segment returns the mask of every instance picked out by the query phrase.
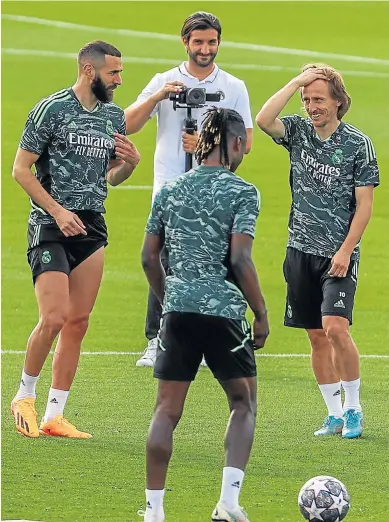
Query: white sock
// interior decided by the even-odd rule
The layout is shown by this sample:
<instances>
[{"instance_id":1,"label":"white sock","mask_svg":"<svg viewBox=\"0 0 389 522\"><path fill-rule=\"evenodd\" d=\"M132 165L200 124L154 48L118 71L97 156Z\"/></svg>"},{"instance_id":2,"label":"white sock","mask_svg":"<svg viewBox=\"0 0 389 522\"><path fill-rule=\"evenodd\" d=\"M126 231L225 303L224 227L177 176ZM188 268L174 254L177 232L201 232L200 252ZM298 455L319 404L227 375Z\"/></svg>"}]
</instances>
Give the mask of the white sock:
<instances>
[{"instance_id":1,"label":"white sock","mask_svg":"<svg viewBox=\"0 0 389 522\"><path fill-rule=\"evenodd\" d=\"M69 393L69 391L59 390L52 388L50 388L46 410L44 417L44 423L49 421L58 415L62 415L64 410Z\"/></svg>"},{"instance_id":2,"label":"white sock","mask_svg":"<svg viewBox=\"0 0 389 522\"><path fill-rule=\"evenodd\" d=\"M223 467L223 476L221 492L220 501L225 506L230 509L237 509L239 506L239 497L243 482L244 476L244 472L238 468L230 467Z\"/></svg>"},{"instance_id":3,"label":"white sock","mask_svg":"<svg viewBox=\"0 0 389 522\"><path fill-rule=\"evenodd\" d=\"M322 394L324 400L328 409L328 416L343 417L343 413L341 391L341 381L336 383L318 385Z\"/></svg>"},{"instance_id":4,"label":"white sock","mask_svg":"<svg viewBox=\"0 0 389 522\"><path fill-rule=\"evenodd\" d=\"M158 515L161 510L163 510L163 502L165 491L165 489L161 490L153 490L145 489L146 497L146 514L148 509L153 511L151 513Z\"/></svg>"},{"instance_id":5,"label":"white sock","mask_svg":"<svg viewBox=\"0 0 389 522\"><path fill-rule=\"evenodd\" d=\"M19 389L16 395L14 400L19 400L27 398L36 398L36 385L40 375L36 376L31 376L26 374L23 369Z\"/></svg>"},{"instance_id":6,"label":"white sock","mask_svg":"<svg viewBox=\"0 0 389 522\"><path fill-rule=\"evenodd\" d=\"M357 379L352 381L342 381L342 386L344 390L345 396L344 407L343 405L344 410L349 409L354 409L361 412L360 395L360 378Z\"/></svg>"}]
</instances>

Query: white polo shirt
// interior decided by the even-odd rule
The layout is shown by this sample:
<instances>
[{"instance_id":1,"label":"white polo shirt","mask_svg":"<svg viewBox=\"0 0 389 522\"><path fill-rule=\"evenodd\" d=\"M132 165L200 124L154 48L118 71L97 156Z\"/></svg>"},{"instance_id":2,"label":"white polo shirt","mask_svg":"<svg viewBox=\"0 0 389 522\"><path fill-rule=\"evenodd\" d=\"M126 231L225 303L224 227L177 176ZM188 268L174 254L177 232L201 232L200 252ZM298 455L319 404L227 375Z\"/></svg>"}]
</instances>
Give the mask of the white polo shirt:
<instances>
[{"instance_id":1,"label":"white polo shirt","mask_svg":"<svg viewBox=\"0 0 389 522\"><path fill-rule=\"evenodd\" d=\"M248 92L245 83L241 80L215 66L211 74L203 80L193 77L187 70L184 61L181 65L163 73L156 74L138 97L134 105L144 102L167 82L172 81L180 81L190 88L198 87L205 88L208 93L215 93L220 90L224 93L224 99L219 102L210 102L204 107L200 109L192 109L192 118L196 119L200 131L202 121L207 108L214 106L232 109L238 112L242 116L246 128L253 129ZM158 127L154 160L154 175L153 198L163 185L175 179L185 172L185 154L182 143L182 134L187 111L183 109L173 110L173 102L168 99L158 103L150 116L157 115L157 127ZM197 166L193 157L193 167Z\"/></svg>"}]
</instances>

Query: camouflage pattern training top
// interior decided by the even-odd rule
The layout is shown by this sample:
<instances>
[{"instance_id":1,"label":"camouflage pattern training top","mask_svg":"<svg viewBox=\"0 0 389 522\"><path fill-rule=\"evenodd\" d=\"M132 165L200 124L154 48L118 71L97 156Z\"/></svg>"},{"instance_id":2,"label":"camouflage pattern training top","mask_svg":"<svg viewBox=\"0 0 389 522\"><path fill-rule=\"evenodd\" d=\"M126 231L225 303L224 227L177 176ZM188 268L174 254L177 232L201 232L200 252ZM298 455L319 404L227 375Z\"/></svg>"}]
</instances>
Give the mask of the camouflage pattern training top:
<instances>
[{"instance_id":1,"label":"camouflage pattern training top","mask_svg":"<svg viewBox=\"0 0 389 522\"><path fill-rule=\"evenodd\" d=\"M348 123L341 122L336 131L327 139L323 141L318 138L311 120L295 115L280 118L285 127L285 136L281 139L274 139L276 143L283 145L289 151L291 164L290 175L290 183L292 195L292 201L289 219L289 231L288 246L307 253L330 258L337 252L347 235L356 210L355 188L370 185L377 186L379 182L379 172L374 148L370 138ZM355 247L351 259L359 259L359 242Z\"/></svg>"},{"instance_id":2,"label":"camouflage pattern training top","mask_svg":"<svg viewBox=\"0 0 389 522\"><path fill-rule=\"evenodd\" d=\"M39 102L29 114L20 143L21 148L40 156L35 164L36 176L43 187L60 205L69 210L91 210L105 213L104 202L107 196L107 188L106 175L110 160L115 158L113 132L125 135L125 126L124 111L115 104L98 102L94 110L89 111L82 106L70 87L55 93ZM54 219L31 200L32 207L29 219L30 224L42 224L55 223Z\"/></svg>"},{"instance_id":3,"label":"camouflage pattern training top","mask_svg":"<svg viewBox=\"0 0 389 522\"><path fill-rule=\"evenodd\" d=\"M256 220L258 216L260 203L259 194L255 186L245 181L228 170L221 167L200 166L162 188L155 198L145 231L151 234L165 235L165 243L169 257L169 272L166 278L163 314L174 311L198 313L236 319L244 319L247 304L241 292L234 282L229 266L229 250L231 234L236 233L248 234L254 238Z\"/></svg>"}]
</instances>

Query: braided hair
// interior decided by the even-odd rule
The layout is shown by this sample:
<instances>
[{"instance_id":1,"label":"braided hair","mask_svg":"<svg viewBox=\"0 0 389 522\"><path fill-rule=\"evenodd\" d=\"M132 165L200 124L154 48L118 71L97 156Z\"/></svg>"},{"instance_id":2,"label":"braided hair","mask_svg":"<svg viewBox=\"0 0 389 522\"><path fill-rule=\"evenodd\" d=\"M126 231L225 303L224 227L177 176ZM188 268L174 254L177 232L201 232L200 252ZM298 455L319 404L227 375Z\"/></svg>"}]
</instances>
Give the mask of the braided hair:
<instances>
[{"instance_id":1,"label":"braided hair","mask_svg":"<svg viewBox=\"0 0 389 522\"><path fill-rule=\"evenodd\" d=\"M201 132L199 138L195 152L195 156L196 160L199 165L212 153L216 146L220 146L220 162L223 167L229 168L230 164L228 153L228 139L232 137L239 137L246 138L246 131L243 119L236 111L229 109L212 107L206 111Z\"/></svg>"}]
</instances>

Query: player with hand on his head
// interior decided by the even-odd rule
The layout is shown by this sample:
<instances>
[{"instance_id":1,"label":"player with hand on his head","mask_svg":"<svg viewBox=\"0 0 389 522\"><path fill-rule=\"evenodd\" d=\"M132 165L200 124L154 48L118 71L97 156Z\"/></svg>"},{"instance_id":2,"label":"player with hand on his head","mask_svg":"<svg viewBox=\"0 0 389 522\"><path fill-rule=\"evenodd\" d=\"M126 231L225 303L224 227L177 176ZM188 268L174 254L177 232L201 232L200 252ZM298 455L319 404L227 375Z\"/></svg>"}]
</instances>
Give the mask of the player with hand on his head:
<instances>
[{"instance_id":1,"label":"player with hand on his head","mask_svg":"<svg viewBox=\"0 0 389 522\"><path fill-rule=\"evenodd\" d=\"M340 74L330 66L319 64L309 64L304 67L302 74L293 79L265 103L255 119L259 127L288 150L290 157L290 181L292 200L289 222L289 235L286 257L283 268L287 286L285 325L306 330L311 344L312 366L328 411L322 427L315 432L315 436L330 435L341 432L344 438L357 438L363 432L363 417L360 401L360 381L359 352L350 334L360 255L359 245L372 213L374 187L379 184L379 174L375 152L371 139L356 127L342 121L352 102ZM300 95L308 118L296 115L277 117L297 91ZM342 406L341 386L345 393L345 402Z\"/></svg>"}]
</instances>

